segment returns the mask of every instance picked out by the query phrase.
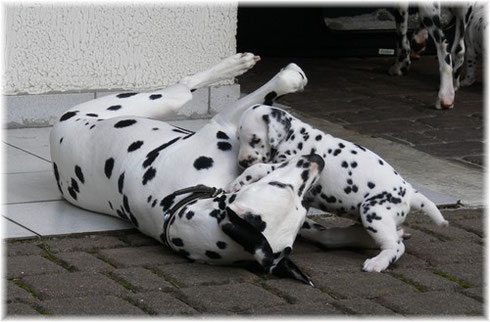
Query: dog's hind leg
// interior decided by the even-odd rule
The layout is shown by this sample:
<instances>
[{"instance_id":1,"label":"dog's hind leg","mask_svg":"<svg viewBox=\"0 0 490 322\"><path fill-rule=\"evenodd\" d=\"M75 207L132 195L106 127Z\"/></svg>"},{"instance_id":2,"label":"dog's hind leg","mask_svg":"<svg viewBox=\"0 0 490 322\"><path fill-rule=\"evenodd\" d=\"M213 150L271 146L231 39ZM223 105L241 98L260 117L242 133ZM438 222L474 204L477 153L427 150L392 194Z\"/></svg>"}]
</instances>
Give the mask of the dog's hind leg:
<instances>
[{"instance_id":1,"label":"dog's hind leg","mask_svg":"<svg viewBox=\"0 0 490 322\"><path fill-rule=\"evenodd\" d=\"M408 3L403 2L395 9L394 13L396 24L396 28L397 32L396 35L397 39L396 48L396 59L395 61L388 71L390 75L395 75L399 76L407 74L411 64L410 57L410 43L407 36L408 24Z\"/></svg>"},{"instance_id":2,"label":"dog's hind leg","mask_svg":"<svg viewBox=\"0 0 490 322\"><path fill-rule=\"evenodd\" d=\"M293 63L291 63L284 68L263 86L220 111L212 120L231 129L237 128L242 113L251 106L258 104L272 105L275 100L281 96L303 90L307 83L307 79L304 73L300 67Z\"/></svg>"},{"instance_id":3,"label":"dog's hind leg","mask_svg":"<svg viewBox=\"0 0 490 322\"><path fill-rule=\"evenodd\" d=\"M242 74L255 65L260 58L252 54L249 53L245 54L237 54L227 58L209 69L191 76L184 77L179 83L166 88L143 93L131 92L104 96L78 105L69 110L72 113L76 112L80 115L85 115L100 119L105 119L123 116L128 116L145 117L155 119L163 119L168 116L173 114L192 99L192 93L195 89L206 86L218 81L235 77Z\"/></svg>"}]
</instances>

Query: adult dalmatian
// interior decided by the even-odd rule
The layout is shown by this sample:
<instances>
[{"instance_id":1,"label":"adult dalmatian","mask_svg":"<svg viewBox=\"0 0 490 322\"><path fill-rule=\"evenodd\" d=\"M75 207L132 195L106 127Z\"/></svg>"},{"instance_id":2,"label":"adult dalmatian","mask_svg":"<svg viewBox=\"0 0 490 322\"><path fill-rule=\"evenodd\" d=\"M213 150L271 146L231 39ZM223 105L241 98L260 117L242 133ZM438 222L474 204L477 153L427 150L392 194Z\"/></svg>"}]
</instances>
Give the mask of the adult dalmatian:
<instances>
[{"instance_id":1,"label":"adult dalmatian","mask_svg":"<svg viewBox=\"0 0 490 322\"><path fill-rule=\"evenodd\" d=\"M275 162L284 162L304 153L313 153L321 155L325 161L325 167L317 184L305 195L304 202L306 207L313 207L343 215L347 215L362 222L362 226L358 225L342 228L334 228L326 229L321 226L311 226L306 222L299 235L330 248L347 246L368 247L378 246L382 249L378 255L365 261L362 270L380 272L399 259L405 251L403 240L403 229L397 229L403 223L411 208L422 210L426 214L439 226L449 225L432 201L416 190L397 173L386 161L364 147L330 135L305 123L283 110L265 105L256 105L244 112L239 123L239 133L240 149L238 157L239 164L246 169L229 187L229 191L240 191L242 186L258 180L278 166Z\"/></svg>"},{"instance_id":2,"label":"adult dalmatian","mask_svg":"<svg viewBox=\"0 0 490 322\"><path fill-rule=\"evenodd\" d=\"M216 264L239 260L254 259L270 272L296 278L312 284L286 257L305 218L306 211L301 204L302 196L315 181L324 165L320 156L301 156L302 168L285 162L262 181L249 186L246 193L227 194L217 189L226 187L240 173L237 162L238 144L236 137L238 121L243 111L251 105L264 102L271 104L279 96L301 90L308 81L299 66L291 63L258 90L227 107L196 133L165 123L161 119L178 109L191 99L194 89L242 74L255 64L260 58L248 53L233 55L206 71L184 78L177 84L164 89L145 93L125 93L107 96L77 105L63 114L50 133L50 145L54 172L59 190L68 202L85 209L127 219L142 232L168 245L191 259Z\"/></svg>"},{"instance_id":3,"label":"adult dalmatian","mask_svg":"<svg viewBox=\"0 0 490 322\"><path fill-rule=\"evenodd\" d=\"M420 2L418 6L420 25L414 32L412 38L412 57L419 57L419 54L425 50L427 38L429 34L435 43L439 63L440 85L438 97L434 106L438 109L449 109L454 107L455 91L459 88L461 70L465 57L465 35L467 31L471 34L466 39L481 38L482 26L487 24L483 18L485 2L476 2L472 4L455 4L450 9L456 20L454 40L451 47L441 27L440 16L440 2ZM408 73L411 63L410 57L411 53L410 42L407 37L408 23L408 2L400 2L395 10L395 17L397 33L396 60L388 71L392 75L404 75ZM475 43L474 39L468 48L472 57L477 49L470 47ZM469 81L465 81L462 85L468 85Z\"/></svg>"}]
</instances>

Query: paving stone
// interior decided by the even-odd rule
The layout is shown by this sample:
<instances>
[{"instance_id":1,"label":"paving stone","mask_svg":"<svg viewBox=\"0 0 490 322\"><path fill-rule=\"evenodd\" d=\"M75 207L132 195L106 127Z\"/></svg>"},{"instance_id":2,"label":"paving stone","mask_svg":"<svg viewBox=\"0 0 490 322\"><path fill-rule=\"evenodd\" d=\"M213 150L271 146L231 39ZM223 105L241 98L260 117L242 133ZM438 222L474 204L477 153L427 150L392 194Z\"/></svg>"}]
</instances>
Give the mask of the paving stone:
<instances>
[{"instance_id":1,"label":"paving stone","mask_svg":"<svg viewBox=\"0 0 490 322\"><path fill-rule=\"evenodd\" d=\"M464 156L475 154L481 154L483 150L483 143L480 141L468 141L464 142L456 142L435 144L421 145L417 145L417 149L436 156L445 157Z\"/></svg>"},{"instance_id":2,"label":"paving stone","mask_svg":"<svg viewBox=\"0 0 490 322\"><path fill-rule=\"evenodd\" d=\"M483 218L483 212L484 210L480 208L481 209L461 208L463 209L449 210L443 210L441 211L444 216L448 218L448 220L453 220L470 219Z\"/></svg>"},{"instance_id":3,"label":"paving stone","mask_svg":"<svg viewBox=\"0 0 490 322\"><path fill-rule=\"evenodd\" d=\"M458 293L452 292L437 291L433 292L418 293L412 296L407 296L404 294L394 294L377 299L381 304L386 306L397 312L399 312L405 315L428 315L432 316L451 315L467 315L472 316L477 315L479 316L483 314L483 304L478 302L475 300Z\"/></svg>"},{"instance_id":4,"label":"paving stone","mask_svg":"<svg viewBox=\"0 0 490 322\"><path fill-rule=\"evenodd\" d=\"M273 279L260 283L264 288L286 300L290 303L300 303L321 302L332 301L333 298L316 287L312 287L301 282L293 279L282 278L280 279Z\"/></svg>"},{"instance_id":5,"label":"paving stone","mask_svg":"<svg viewBox=\"0 0 490 322\"><path fill-rule=\"evenodd\" d=\"M131 246L151 246L162 245L158 241L143 234L138 232L138 233L125 234L120 236L121 241L122 240Z\"/></svg>"},{"instance_id":6,"label":"paving stone","mask_svg":"<svg viewBox=\"0 0 490 322\"><path fill-rule=\"evenodd\" d=\"M478 235L478 236L483 237L484 233L483 229L485 226L482 219L464 219L462 220L457 220L453 222L453 225L456 226L461 227L461 228Z\"/></svg>"},{"instance_id":7,"label":"paving stone","mask_svg":"<svg viewBox=\"0 0 490 322\"><path fill-rule=\"evenodd\" d=\"M157 292L150 292L146 293L132 294L129 297L137 306L143 308L147 312L151 314L166 316L195 315L199 313L198 311L171 295L167 293Z\"/></svg>"},{"instance_id":8,"label":"paving stone","mask_svg":"<svg viewBox=\"0 0 490 322\"><path fill-rule=\"evenodd\" d=\"M483 263L473 263L469 261L457 264L444 264L438 265L431 270L436 271L441 272L450 277L452 277L462 281L472 287L480 287L484 285Z\"/></svg>"},{"instance_id":9,"label":"paving stone","mask_svg":"<svg viewBox=\"0 0 490 322\"><path fill-rule=\"evenodd\" d=\"M59 273L67 271L60 266L38 255L28 255L26 256L22 256L8 257L7 262L7 278L16 278L24 276L44 274L51 273Z\"/></svg>"},{"instance_id":10,"label":"paving stone","mask_svg":"<svg viewBox=\"0 0 490 322\"><path fill-rule=\"evenodd\" d=\"M460 241L448 241L446 242L425 243L423 248L413 247L409 248L410 253L429 262L429 264L436 265L440 264L471 263L482 263L483 257L483 247L472 242Z\"/></svg>"},{"instance_id":11,"label":"paving stone","mask_svg":"<svg viewBox=\"0 0 490 322\"><path fill-rule=\"evenodd\" d=\"M75 269L81 271L89 271L93 272L110 270L114 268L113 267L91 254L83 252L72 252L68 253L62 253L56 254L56 258L60 259Z\"/></svg>"},{"instance_id":12,"label":"paving stone","mask_svg":"<svg viewBox=\"0 0 490 322\"><path fill-rule=\"evenodd\" d=\"M253 308L276 306L282 304L287 304L284 300L257 286L245 283L241 284L230 284L218 286L202 286L184 289L183 288L182 293L185 298L185 302L202 312L213 313L239 313L244 312Z\"/></svg>"},{"instance_id":13,"label":"paving stone","mask_svg":"<svg viewBox=\"0 0 490 322\"><path fill-rule=\"evenodd\" d=\"M481 155L475 155L473 156L467 156L463 157L463 160L467 161L474 164L481 166L484 166L485 164L485 160L486 160L485 156Z\"/></svg>"},{"instance_id":14,"label":"paving stone","mask_svg":"<svg viewBox=\"0 0 490 322\"><path fill-rule=\"evenodd\" d=\"M258 279L257 276L243 269L239 268L224 266L214 266L205 264L193 263L186 263L188 264L165 265L159 266L155 268L159 274L163 275L168 280L180 287L190 287L200 285L212 285L232 283L250 282Z\"/></svg>"},{"instance_id":15,"label":"paving stone","mask_svg":"<svg viewBox=\"0 0 490 322\"><path fill-rule=\"evenodd\" d=\"M410 108L405 108L401 109L385 108L380 108L368 110L359 111L358 113L347 112L341 113L337 113L330 115L340 119L346 121L350 123L363 123L372 121L376 121L380 119L387 120L394 120L412 118L414 111Z\"/></svg>"},{"instance_id":16,"label":"paving stone","mask_svg":"<svg viewBox=\"0 0 490 322\"><path fill-rule=\"evenodd\" d=\"M402 131L404 132L391 133L390 135L386 135L380 136L392 141L396 140L397 142L406 143L413 145L428 144L441 143L441 141L427 136L424 133L411 131Z\"/></svg>"},{"instance_id":17,"label":"paving stone","mask_svg":"<svg viewBox=\"0 0 490 322\"><path fill-rule=\"evenodd\" d=\"M52 253L64 252L81 251L95 251L100 249L109 248L122 247L127 246L124 242L120 240L115 236L93 235L85 235L87 236L75 237L60 237L62 238L55 237L45 240L44 242Z\"/></svg>"},{"instance_id":18,"label":"paving stone","mask_svg":"<svg viewBox=\"0 0 490 322\"><path fill-rule=\"evenodd\" d=\"M362 315L385 315L398 316L400 315L391 310L371 300L360 298L353 299L349 299L337 300L333 302L336 306L340 307L349 314Z\"/></svg>"},{"instance_id":19,"label":"paving stone","mask_svg":"<svg viewBox=\"0 0 490 322\"><path fill-rule=\"evenodd\" d=\"M425 131L423 134L428 137L441 141L450 142L478 141L483 141L484 139L483 131L481 129L471 128L465 128L464 131L460 131L452 129L440 129ZM425 143L430 143L429 141Z\"/></svg>"},{"instance_id":20,"label":"paving stone","mask_svg":"<svg viewBox=\"0 0 490 322\"><path fill-rule=\"evenodd\" d=\"M436 117L430 118L423 118L416 121L429 125L434 128L442 129L457 128L474 128L479 127L483 124L481 121L475 118L468 117L454 114L453 112L448 114L442 114Z\"/></svg>"},{"instance_id":21,"label":"paving stone","mask_svg":"<svg viewBox=\"0 0 490 322\"><path fill-rule=\"evenodd\" d=\"M332 296L337 299L354 298L373 298L386 295L398 293L402 293L410 296L409 294L418 292L414 288L385 273L361 272L352 273L346 272L342 272L326 271L321 278L314 281L318 287Z\"/></svg>"},{"instance_id":22,"label":"paving stone","mask_svg":"<svg viewBox=\"0 0 490 322\"><path fill-rule=\"evenodd\" d=\"M39 298L44 299L58 298L77 297L111 294L116 295L128 293L125 288L109 278L99 274L89 273L68 273L64 274L56 274L23 277L22 283L28 286Z\"/></svg>"},{"instance_id":23,"label":"paving stone","mask_svg":"<svg viewBox=\"0 0 490 322\"><path fill-rule=\"evenodd\" d=\"M6 307L6 313L7 317L12 317L31 316L41 317L41 314L32 307L30 305L23 303L8 303Z\"/></svg>"},{"instance_id":24,"label":"paving stone","mask_svg":"<svg viewBox=\"0 0 490 322\"><path fill-rule=\"evenodd\" d=\"M7 285L7 300L8 302L21 301L28 301L36 299L30 294L30 293L18 286L13 282L8 280Z\"/></svg>"},{"instance_id":25,"label":"paving stone","mask_svg":"<svg viewBox=\"0 0 490 322\"><path fill-rule=\"evenodd\" d=\"M188 260L165 247L162 245L160 246L125 247L124 248L108 249L99 251L98 254L109 261L110 263L120 267L149 266L156 266L164 264L181 263L188 263Z\"/></svg>"},{"instance_id":26,"label":"paving stone","mask_svg":"<svg viewBox=\"0 0 490 322\"><path fill-rule=\"evenodd\" d=\"M410 120L394 120L396 121L384 122L374 122L358 123L345 126L345 128L360 132L362 134L371 134L375 135L384 134L399 133L400 129L404 129L404 131L422 131L431 129L428 125L423 124L414 122Z\"/></svg>"},{"instance_id":27,"label":"paving stone","mask_svg":"<svg viewBox=\"0 0 490 322\"><path fill-rule=\"evenodd\" d=\"M366 258L364 255L352 251L342 250L325 250L324 252L311 254L292 254L290 257L293 262L313 278L326 271L338 271L347 272L360 271L363 263Z\"/></svg>"},{"instance_id":28,"label":"paving stone","mask_svg":"<svg viewBox=\"0 0 490 322\"><path fill-rule=\"evenodd\" d=\"M34 240L36 241L22 242L10 242L4 243L5 248L3 248L7 250L7 256L33 255L39 255L44 251L38 246L42 243L38 240Z\"/></svg>"},{"instance_id":29,"label":"paving stone","mask_svg":"<svg viewBox=\"0 0 490 322\"><path fill-rule=\"evenodd\" d=\"M313 253L316 252L322 252L325 250L318 246L305 240L300 237L297 237L294 243L292 253L295 254Z\"/></svg>"},{"instance_id":30,"label":"paving stone","mask_svg":"<svg viewBox=\"0 0 490 322\"><path fill-rule=\"evenodd\" d=\"M329 303L307 303L287 305L278 305L263 307L252 308L245 313L262 316L264 315L272 317L279 319L284 319L284 317L297 316L297 317L314 316L322 316L323 319L326 316L332 317L345 315L345 313Z\"/></svg>"},{"instance_id":31,"label":"paving stone","mask_svg":"<svg viewBox=\"0 0 490 322\"><path fill-rule=\"evenodd\" d=\"M484 293L483 287L474 287L472 288L464 289L460 292L463 294L472 298L473 298L478 301L482 302L484 301L483 297Z\"/></svg>"},{"instance_id":32,"label":"paving stone","mask_svg":"<svg viewBox=\"0 0 490 322\"><path fill-rule=\"evenodd\" d=\"M131 268L127 268L117 269L111 272L112 276L116 279L121 280L130 285L134 290L139 292L158 291L169 291L175 289L175 286L168 282L163 278L159 276L147 269L139 267L133 267Z\"/></svg>"},{"instance_id":33,"label":"paving stone","mask_svg":"<svg viewBox=\"0 0 490 322\"><path fill-rule=\"evenodd\" d=\"M109 315L113 316L124 315L130 316L135 315L147 315L142 310L127 301L115 296L101 296L94 294L94 296L84 297L59 298L43 301L42 306L46 309L47 314L60 316L61 315L91 316L95 316Z\"/></svg>"},{"instance_id":34,"label":"paving stone","mask_svg":"<svg viewBox=\"0 0 490 322\"><path fill-rule=\"evenodd\" d=\"M432 291L454 291L460 288L458 284L436 274L434 274L432 270L421 267L417 269L399 269L393 272L394 273L394 277L407 283L411 284L421 292Z\"/></svg>"},{"instance_id":35,"label":"paving stone","mask_svg":"<svg viewBox=\"0 0 490 322\"><path fill-rule=\"evenodd\" d=\"M460 228L450 224L448 227L439 227L432 223L422 223L415 221L409 223L409 227L423 232L443 241L471 241L477 243L482 243L482 238L476 234ZM481 220L480 224L482 227L483 223Z\"/></svg>"}]
</instances>

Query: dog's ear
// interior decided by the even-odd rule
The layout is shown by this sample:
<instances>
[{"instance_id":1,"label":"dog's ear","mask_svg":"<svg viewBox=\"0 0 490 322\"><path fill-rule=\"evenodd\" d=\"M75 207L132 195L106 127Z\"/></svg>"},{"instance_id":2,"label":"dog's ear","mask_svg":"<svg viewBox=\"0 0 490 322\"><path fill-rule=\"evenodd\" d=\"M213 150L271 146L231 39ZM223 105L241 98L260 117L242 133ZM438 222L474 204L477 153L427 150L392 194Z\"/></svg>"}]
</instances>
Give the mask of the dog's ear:
<instances>
[{"instance_id":1,"label":"dog's ear","mask_svg":"<svg viewBox=\"0 0 490 322\"><path fill-rule=\"evenodd\" d=\"M267 271L269 271L273 264L274 260L273 250L264 235L253 226L235 213L231 208L226 207L226 216L220 225L224 233L237 243L244 247L245 251L253 254L258 263Z\"/></svg>"},{"instance_id":2,"label":"dog's ear","mask_svg":"<svg viewBox=\"0 0 490 322\"><path fill-rule=\"evenodd\" d=\"M263 121L267 124L268 130L268 138L270 146L275 147L286 138L291 127L291 118L287 114L287 113L279 109L274 108L270 108L270 113L263 115Z\"/></svg>"}]
</instances>

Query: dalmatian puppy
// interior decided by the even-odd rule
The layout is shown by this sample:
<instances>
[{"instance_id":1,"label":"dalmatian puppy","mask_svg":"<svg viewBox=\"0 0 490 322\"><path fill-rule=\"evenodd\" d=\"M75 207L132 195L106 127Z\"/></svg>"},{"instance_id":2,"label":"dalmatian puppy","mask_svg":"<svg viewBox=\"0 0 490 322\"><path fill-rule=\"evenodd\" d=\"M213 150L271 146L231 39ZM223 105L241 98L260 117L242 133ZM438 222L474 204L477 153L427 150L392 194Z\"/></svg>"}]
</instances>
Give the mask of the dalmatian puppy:
<instances>
[{"instance_id":1,"label":"dalmatian puppy","mask_svg":"<svg viewBox=\"0 0 490 322\"><path fill-rule=\"evenodd\" d=\"M280 96L300 90L306 85L307 80L302 70L294 64L288 65L259 89L225 108L196 133L162 122L162 118L174 112L190 100L195 89L215 82L242 74L253 66L260 58L250 53L233 55L205 71L184 78L178 83L165 89L142 93L124 93L102 97L76 106L65 112L54 126L50 134L50 148L55 178L60 192L67 201L84 209L121 218L127 220L143 233L165 243L161 238L165 220L163 215L182 201L186 196L168 197L177 191L201 185L224 189L240 172L237 164L238 142L236 135L239 119L243 111L257 103L272 103ZM244 211L261 214L267 211L266 200L274 200L274 196L269 196L270 187L262 192L257 188L265 185L250 186L250 193L244 194L234 207L227 198L231 210L242 216ZM192 258L216 259L214 253L198 253L203 250L185 246ZM201 231L201 241L207 237L214 243L215 249L206 249L215 252L220 249L214 236ZM171 228L169 233L174 239L178 235L185 236L184 228ZM252 191L257 191L257 203L253 205ZM269 239L274 252L281 248ZM253 242L243 235L240 243ZM297 186L285 179L276 181ZM275 234L272 230L265 233L271 238ZM191 208L197 213L197 203ZM212 207L203 202L198 205ZM205 194L208 199L213 195ZM223 256L228 256L228 250Z\"/></svg>"},{"instance_id":2,"label":"dalmatian puppy","mask_svg":"<svg viewBox=\"0 0 490 322\"><path fill-rule=\"evenodd\" d=\"M197 199L186 206L180 207L180 211L174 212L174 216L162 238L173 249L190 259L211 264L234 264L239 262L255 260L267 271L275 275L297 279L314 287L310 279L305 275L286 257L291 251L294 240L305 220L307 210L302 205L303 195L315 184L324 165L323 159L318 155L314 155L297 156L291 160L280 163L270 173L253 183L246 185L237 193L221 193L213 199Z\"/></svg>"},{"instance_id":3,"label":"dalmatian puppy","mask_svg":"<svg viewBox=\"0 0 490 322\"><path fill-rule=\"evenodd\" d=\"M484 43L483 36L485 33L487 26L487 21L486 17L487 9L487 2L480 2L474 5L473 13L469 17L467 30L465 34L466 55L465 56L465 73L463 78L461 81L460 86L464 87L469 86L475 82L475 69L478 57L484 53Z\"/></svg>"},{"instance_id":4,"label":"dalmatian puppy","mask_svg":"<svg viewBox=\"0 0 490 322\"><path fill-rule=\"evenodd\" d=\"M420 57L420 53L424 51L429 34L435 43L439 63L440 85L438 97L434 106L438 109L449 109L454 107L454 103L455 91L458 89L461 70L464 61L465 53L465 34L469 23L481 4L473 4L467 3L454 5L450 9L456 20L456 25L454 39L451 47L442 29L440 19L440 13L441 11L439 2L420 2L418 6L420 25L414 33L412 37L412 57L416 58ZM410 57L411 49L410 43L407 36L408 24L408 2L400 2L394 13L397 32L396 57L395 61L389 70L389 74L394 75L404 75L408 73L411 63Z\"/></svg>"},{"instance_id":5,"label":"dalmatian puppy","mask_svg":"<svg viewBox=\"0 0 490 322\"><path fill-rule=\"evenodd\" d=\"M367 233L381 249L381 253L375 257L365 261L362 270L380 272L399 259L404 252L403 230L396 230L404 221L411 208L422 210L439 226L447 226L448 222L443 217L433 202L417 191L408 183L385 161L376 154L361 146L332 136L314 128L280 109L264 105L255 105L245 112L240 120L239 133L240 148L238 158L240 165L247 169L230 184L229 191L239 191L243 185L259 179L277 165L273 162L284 162L299 154L314 153L321 155L325 161L325 167L317 185L312 188L304 200L307 207L312 207L360 218L365 231L359 225L331 231L322 226L305 224L304 229L300 231L300 235L329 247L356 246L371 247L365 244L369 241Z\"/></svg>"}]
</instances>

